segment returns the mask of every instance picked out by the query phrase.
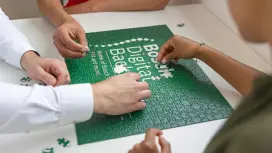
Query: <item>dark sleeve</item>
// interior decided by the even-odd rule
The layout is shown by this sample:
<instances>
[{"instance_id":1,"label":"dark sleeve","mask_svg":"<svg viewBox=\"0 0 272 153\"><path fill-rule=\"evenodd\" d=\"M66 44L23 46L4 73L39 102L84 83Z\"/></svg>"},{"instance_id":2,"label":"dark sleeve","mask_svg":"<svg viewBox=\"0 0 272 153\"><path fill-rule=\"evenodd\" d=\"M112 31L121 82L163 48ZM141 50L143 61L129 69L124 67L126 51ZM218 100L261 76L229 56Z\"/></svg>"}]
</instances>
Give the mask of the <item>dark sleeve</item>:
<instances>
[{"instance_id":1,"label":"dark sleeve","mask_svg":"<svg viewBox=\"0 0 272 153\"><path fill-rule=\"evenodd\" d=\"M207 147L204 153L271 153L272 151L272 76L264 76L256 81L255 84L254 91L247 97L244 100L241 104L233 113L228 120L211 141Z\"/></svg>"},{"instance_id":2,"label":"dark sleeve","mask_svg":"<svg viewBox=\"0 0 272 153\"><path fill-rule=\"evenodd\" d=\"M272 113L268 114L265 113L263 117L260 116L245 126L241 126L241 128L234 130L233 134L233 138L229 139L228 144L225 149L223 153L271 153L272 151L272 120L270 119L266 119L266 117L271 118Z\"/></svg>"}]
</instances>

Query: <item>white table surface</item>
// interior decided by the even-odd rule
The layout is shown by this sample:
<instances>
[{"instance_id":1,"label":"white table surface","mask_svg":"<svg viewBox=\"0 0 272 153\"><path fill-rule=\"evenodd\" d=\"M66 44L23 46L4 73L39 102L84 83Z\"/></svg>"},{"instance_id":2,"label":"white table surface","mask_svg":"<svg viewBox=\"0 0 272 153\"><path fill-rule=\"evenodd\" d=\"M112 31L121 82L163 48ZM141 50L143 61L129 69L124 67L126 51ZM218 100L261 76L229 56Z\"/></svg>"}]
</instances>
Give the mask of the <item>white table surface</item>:
<instances>
[{"instance_id":1,"label":"white table surface","mask_svg":"<svg viewBox=\"0 0 272 153\"><path fill-rule=\"evenodd\" d=\"M226 54L240 61L264 72L271 71L271 66L261 58L247 45L236 35L223 24L205 8L201 4L186 6L171 6L162 11L150 12L104 13L86 14L74 16L82 25L87 32L91 32L120 29L165 24L171 29L173 33L185 36L195 40L204 42L220 50ZM74 125L70 125L62 128L33 132L26 134L22 134L0 135L0 148L1 152L10 153L41 153L42 148L52 147L56 148L54 153L101 153L112 152L125 153L135 144L139 142L143 139L143 134L78 146L76 138ZM225 120L214 121L171 129L164 130L165 137L169 140L172 145L173 153L201 153L209 141ZM15 20L13 22L28 38L31 43L39 52L42 56L62 59L55 48L52 43L52 36L55 29L49 22L42 18L31 19ZM202 62L198 63L223 95L233 107L236 107L241 98L240 94L210 68ZM16 69L0 61L0 81L12 83L16 84L20 84L20 79L27 75L22 71ZM67 148L63 148L57 144L57 138L63 137L71 141L71 147ZM185 27L176 27L181 23L185 23Z\"/></svg>"}]
</instances>

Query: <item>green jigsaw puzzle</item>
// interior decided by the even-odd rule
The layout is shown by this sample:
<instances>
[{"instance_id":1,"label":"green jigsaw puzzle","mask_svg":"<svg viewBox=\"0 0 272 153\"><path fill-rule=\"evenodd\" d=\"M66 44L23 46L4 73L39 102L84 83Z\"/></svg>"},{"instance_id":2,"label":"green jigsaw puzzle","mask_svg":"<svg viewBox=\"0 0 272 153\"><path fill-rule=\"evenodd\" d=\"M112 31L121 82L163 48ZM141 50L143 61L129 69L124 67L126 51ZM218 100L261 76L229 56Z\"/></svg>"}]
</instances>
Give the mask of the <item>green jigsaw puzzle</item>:
<instances>
[{"instance_id":1,"label":"green jigsaw puzzle","mask_svg":"<svg viewBox=\"0 0 272 153\"><path fill-rule=\"evenodd\" d=\"M138 72L141 76L141 81L148 82L152 91L152 97L146 101L148 107L144 110L119 116L111 116L98 114L94 114L90 120L75 124L78 143L79 145L138 134L144 133L147 128L153 127L163 129L173 128L193 124L226 118L231 114L232 108L194 60L181 60L176 64L162 65L157 63L156 59L159 49L173 34L166 25L160 25L156 26L99 32L91 33L86 34L91 52L81 59L65 59L71 76L71 84L86 83L95 83L106 79L112 76L128 72Z\"/></svg>"}]
</instances>

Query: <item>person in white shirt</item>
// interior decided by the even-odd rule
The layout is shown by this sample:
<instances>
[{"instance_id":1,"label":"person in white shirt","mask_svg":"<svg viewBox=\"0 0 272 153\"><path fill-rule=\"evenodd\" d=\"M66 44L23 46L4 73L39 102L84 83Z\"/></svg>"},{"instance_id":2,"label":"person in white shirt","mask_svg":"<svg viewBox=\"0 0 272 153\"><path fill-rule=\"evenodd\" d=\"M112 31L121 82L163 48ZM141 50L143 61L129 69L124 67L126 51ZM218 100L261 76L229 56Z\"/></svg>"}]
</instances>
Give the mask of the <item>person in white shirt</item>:
<instances>
[{"instance_id":1,"label":"person in white shirt","mask_svg":"<svg viewBox=\"0 0 272 153\"><path fill-rule=\"evenodd\" d=\"M19 32L0 8L0 59L18 68L23 68L32 79L43 81L50 86L43 86L35 85L32 87L9 84L0 82L0 133L28 132L47 127L56 127L64 125L87 120L91 118L93 112L102 114L117 115L144 109L147 105L142 100L150 97L151 95L148 84L144 82L139 82L140 76L134 72L112 77L102 82L91 85L89 84L67 85L70 81L69 73L64 62L56 59L42 59L21 32ZM54 86L61 85L57 87Z\"/></svg>"}]
</instances>

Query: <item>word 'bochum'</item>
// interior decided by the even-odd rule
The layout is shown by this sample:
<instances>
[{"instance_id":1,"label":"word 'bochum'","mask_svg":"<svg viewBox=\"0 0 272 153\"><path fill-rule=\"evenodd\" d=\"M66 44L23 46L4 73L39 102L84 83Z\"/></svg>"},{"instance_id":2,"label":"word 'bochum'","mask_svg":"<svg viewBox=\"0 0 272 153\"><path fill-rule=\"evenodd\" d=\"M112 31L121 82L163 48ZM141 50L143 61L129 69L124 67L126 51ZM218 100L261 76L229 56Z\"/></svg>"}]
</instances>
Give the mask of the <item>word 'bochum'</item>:
<instances>
[{"instance_id":1,"label":"word 'bochum'","mask_svg":"<svg viewBox=\"0 0 272 153\"><path fill-rule=\"evenodd\" d=\"M175 70L174 69L170 69L165 65L160 65L157 61L156 59L158 55L159 47L157 44L152 44L150 45L136 46L132 47L113 49L109 50L110 53L114 62L115 67L123 66L126 67L130 72L131 70L129 69L135 69L140 75L142 79L142 81L153 80L158 80L162 77L166 78L170 78L174 76L170 72ZM159 73L155 74L153 73L156 73L151 70L154 69ZM147 54L149 56L144 56Z\"/></svg>"}]
</instances>

